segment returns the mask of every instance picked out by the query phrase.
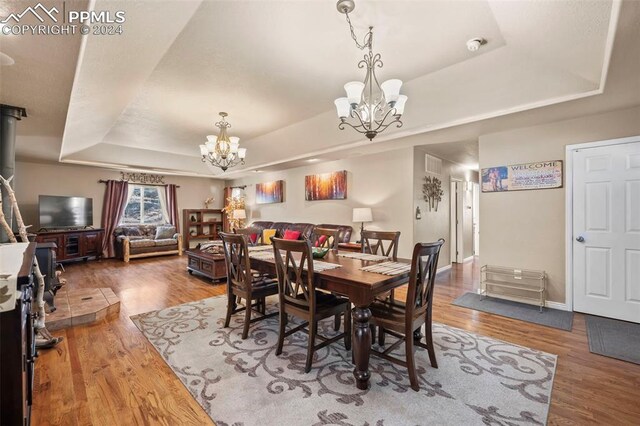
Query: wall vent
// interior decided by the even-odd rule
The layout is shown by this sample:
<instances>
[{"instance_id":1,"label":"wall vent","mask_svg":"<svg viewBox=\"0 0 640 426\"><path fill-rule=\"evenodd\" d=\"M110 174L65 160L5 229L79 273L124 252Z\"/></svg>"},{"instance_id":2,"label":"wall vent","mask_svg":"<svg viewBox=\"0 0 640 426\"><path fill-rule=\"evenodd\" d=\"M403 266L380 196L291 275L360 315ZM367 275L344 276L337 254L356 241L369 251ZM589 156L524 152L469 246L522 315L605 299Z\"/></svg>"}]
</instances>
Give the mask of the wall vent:
<instances>
[{"instance_id":1,"label":"wall vent","mask_svg":"<svg viewBox=\"0 0 640 426\"><path fill-rule=\"evenodd\" d=\"M438 175L442 175L442 160L429 154L425 154L425 172Z\"/></svg>"}]
</instances>

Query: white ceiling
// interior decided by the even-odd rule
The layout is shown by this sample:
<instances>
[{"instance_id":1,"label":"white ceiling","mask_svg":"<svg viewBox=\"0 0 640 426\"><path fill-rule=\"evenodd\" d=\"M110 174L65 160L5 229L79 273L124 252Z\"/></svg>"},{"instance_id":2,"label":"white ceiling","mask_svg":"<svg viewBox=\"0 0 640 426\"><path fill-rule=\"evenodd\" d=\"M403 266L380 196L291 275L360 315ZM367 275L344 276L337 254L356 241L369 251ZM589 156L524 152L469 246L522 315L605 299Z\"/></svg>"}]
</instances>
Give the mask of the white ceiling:
<instances>
[{"instance_id":1,"label":"white ceiling","mask_svg":"<svg viewBox=\"0 0 640 426\"><path fill-rule=\"evenodd\" d=\"M231 130L249 150L245 169L288 167L310 156L337 157L395 148L401 136L436 135L442 131L516 113L602 93L616 30L622 48L635 48L624 39L640 36L640 30L622 12L619 26L617 20L620 4L617 0L517 1L358 1L352 18L361 36L369 24L374 25L374 49L382 54L384 66L379 72L380 79L401 78L405 83L403 90L409 97L402 129L389 130L371 143L351 130L338 131L333 102L345 81L363 78L356 65L362 54L352 42L343 16L336 11L334 1L95 1L94 10L126 10L123 36L86 36L80 48L80 37L0 36L0 50L15 58L16 65L1 68L0 101L26 107L30 116L19 125L18 157L25 159L59 160L117 167L147 168L176 173L210 175L220 172L209 169L200 161L198 146L213 131L218 111L228 111ZM466 50L465 41L479 35L489 42L474 54ZM631 1L622 4L627 14L638 14L638 5ZM13 3L0 8L1 17L21 6ZM240 169L217 177L235 177L242 173Z\"/></svg>"}]
</instances>

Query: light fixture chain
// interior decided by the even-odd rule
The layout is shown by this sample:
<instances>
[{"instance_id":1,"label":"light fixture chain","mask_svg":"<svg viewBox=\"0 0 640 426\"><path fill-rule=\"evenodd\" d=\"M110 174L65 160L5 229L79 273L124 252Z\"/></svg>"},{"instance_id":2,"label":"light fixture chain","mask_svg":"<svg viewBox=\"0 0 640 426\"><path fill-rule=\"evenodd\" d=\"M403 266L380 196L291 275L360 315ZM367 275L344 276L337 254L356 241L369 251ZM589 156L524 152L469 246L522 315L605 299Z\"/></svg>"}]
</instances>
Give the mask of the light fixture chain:
<instances>
[{"instance_id":1,"label":"light fixture chain","mask_svg":"<svg viewBox=\"0 0 640 426\"><path fill-rule=\"evenodd\" d=\"M372 49L372 35L373 37L372 31L373 27L369 27L369 31L363 40L365 44L360 44L355 33L354 28L351 21L348 13L345 9L344 13L346 17L347 22L350 28L351 37L354 41L356 45L360 50L364 50L366 48Z\"/></svg>"},{"instance_id":2,"label":"light fixture chain","mask_svg":"<svg viewBox=\"0 0 640 426\"><path fill-rule=\"evenodd\" d=\"M402 127L401 119L408 96L398 94L402 81L395 79L388 80L380 84L375 69L384 67L380 54L374 54L372 49L373 39L373 27L369 25L369 32L364 36L362 44L359 42L349 15L355 6L354 0L338 0L337 5L338 11L346 16L346 20L349 26L351 37L360 50L368 49L363 58L358 64L358 68L362 69L366 68L364 82L349 82L344 86L348 97L337 98L335 103L340 121L338 128L343 131L346 125L363 134L370 140L393 124L397 127ZM352 122L347 121L350 117Z\"/></svg>"}]
</instances>

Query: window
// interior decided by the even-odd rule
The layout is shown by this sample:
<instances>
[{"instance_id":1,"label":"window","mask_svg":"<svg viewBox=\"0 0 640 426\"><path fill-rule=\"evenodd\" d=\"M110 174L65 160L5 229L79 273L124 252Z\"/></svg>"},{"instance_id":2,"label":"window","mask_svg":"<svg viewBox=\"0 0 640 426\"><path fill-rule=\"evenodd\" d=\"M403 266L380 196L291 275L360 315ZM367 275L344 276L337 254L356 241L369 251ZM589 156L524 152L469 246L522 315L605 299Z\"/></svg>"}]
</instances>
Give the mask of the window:
<instances>
[{"instance_id":1,"label":"window","mask_svg":"<svg viewBox=\"0 0 640 426\"><path fill-rule=\"evenodd\" d=\"M128 199L123 216L120 222L121 225L129 225L146 224L157 225L169 223L165 197L164 187L141 185L133 185L129 184Z\"/></svg>"}]
</instances>

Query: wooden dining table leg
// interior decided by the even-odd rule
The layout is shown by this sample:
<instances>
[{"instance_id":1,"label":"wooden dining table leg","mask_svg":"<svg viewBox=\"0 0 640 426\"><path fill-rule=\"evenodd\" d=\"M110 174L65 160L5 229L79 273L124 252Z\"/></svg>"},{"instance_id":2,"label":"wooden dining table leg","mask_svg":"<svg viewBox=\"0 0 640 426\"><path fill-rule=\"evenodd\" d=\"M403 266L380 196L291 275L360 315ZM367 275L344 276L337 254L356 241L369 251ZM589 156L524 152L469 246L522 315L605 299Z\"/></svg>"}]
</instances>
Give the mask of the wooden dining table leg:
<instances>
[{"instance_id":1,"label":"wooden dining table leg","mask_svg":"<svg viewBox=\"0 0 640 426\"><path fill-rule=\"evenodd\" d=\"M354 335L354 340L352 343L352 347L355 363L354 375L358 389L364 390L368 388L370 376L369 365L371 341L371 333L369 321L371 317L371 312L368 306L357 306L353 309Z\"/></svg>"}]
</instances>

